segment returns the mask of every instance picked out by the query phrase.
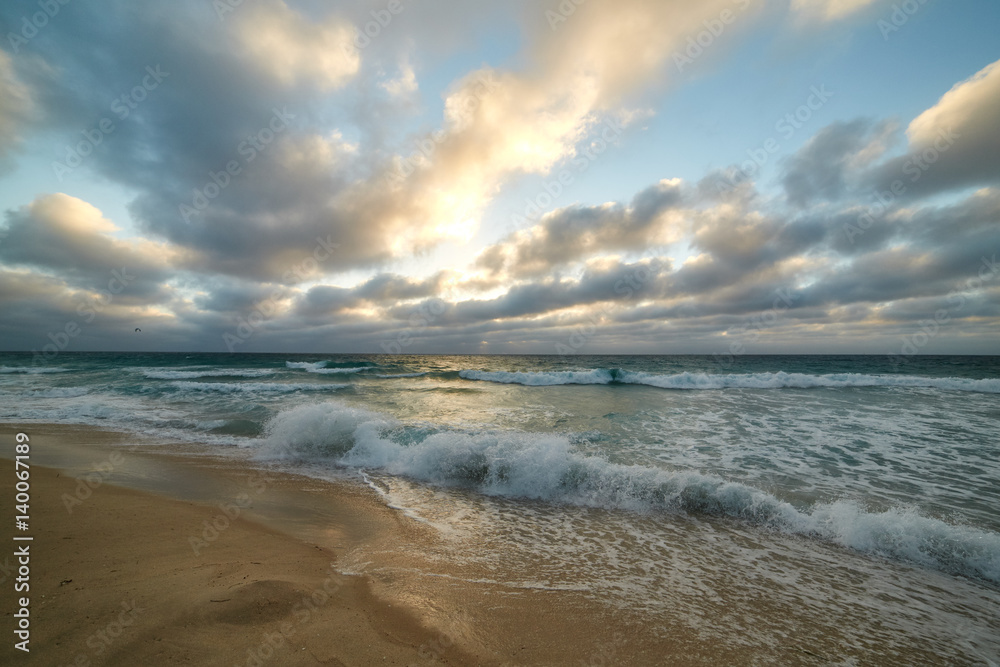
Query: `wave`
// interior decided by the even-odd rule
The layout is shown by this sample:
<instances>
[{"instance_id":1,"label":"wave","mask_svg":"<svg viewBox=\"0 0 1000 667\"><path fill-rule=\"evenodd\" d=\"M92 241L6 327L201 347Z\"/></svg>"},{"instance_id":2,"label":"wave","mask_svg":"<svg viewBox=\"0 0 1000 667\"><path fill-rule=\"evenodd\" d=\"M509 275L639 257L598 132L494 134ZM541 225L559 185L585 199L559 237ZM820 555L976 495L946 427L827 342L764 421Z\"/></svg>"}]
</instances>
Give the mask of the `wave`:
<instances>
[{"instance_id":1,"label":"wave","mask_svg":"<svg viewBox=\"0 0 1000 667\"><path fill-rule=\"evenodd\" d=\"M671 471L647 466L617 464L575 451L566 436L520 432L470 432L406 427L385 415L333 402L300 406L280 412L265 425L265 437L257 442L259 459L321 460L355 468L376 468L388 473L440 485L467 487L485 494L636 511L669 511L725 517L780 531L817 538L866 553L898 559L951 573L1000 583L1000 534L944 522L902 507L874 513L849 500L814 505L806 511L758 489L716 476L692 471Z\"/></svg>"},{"instance_id":2,"label":"wave","mask_svg":"<svg viewBox=\"0 0 1000 667\"><path fill-rule=\"evenodd\" d=\"M741 388L764 389L798 388L891 387L932 388L953 391L988 393L1000 393L1000 378L977 379L946 377L941 378L898 375L873 375L854 373L815 375L781 372L771 372L740 374L717 374L685 372L668 375L662 375L618 369L593 369L580 371L516 372L465 370L458 372L462 379L539 386L574 384L635 384L675 390L715 390Z\"/></svg>"},{"instance_id":3,"label":"wave","mask_svg":"<svg viewBox=\"0 0 1000 667\"><path fill-rule=\"evenodd\" d=\"M524 372L507 372L499 371L491 372L476 370L463 370L459 372L459 378L508 384L520 384L528 386L545 386L575 384L609 384L615 380L614 372L609 370L601 369L578 371Z\"/></svg>"},{"instance_id":4,"label":"wave","mask_svg":"<svg viewBox=\"0 0 1000 667\"><path fill-rule=\"evenodd\" d=\"M40 374L57 373L70 372L70 369L59 367L32 367L18 366L14 367L0 366L0 374Z\"/></svg>"},{"instance_id":5,"label":"wave","mask_svg":"<svg viewBox=\"0 0 1000 667\"><path fill-rule=\"evenodd\" d=\"M369 370L374 366L346 367L342 368L338 367L328 368L329 361L309 362L294 362L286 361L286 368L293 369L304 370L309 373L326 374L353 374Z\"/></svg>"},{"instance_id":6,"label":"wave","mask_svg":"<svg viewBox=\"0 0 1000 667\"><path fill-rule=\"evenodd\" d=\"M267 369L223 369L188 371L174 370L159 368L152 369L142 369L143 375L149 379L180 380L207 377L263 377L273 375L275 371Z\"/></svg>"},{"instance_id":7,"label":"wave","mask_svg":"<svg viewBox=\"0 0 1000 667\"><path fill-rule=\"evenodd\" d=\"M313 370L324 368L329 363L328 361L310 362L297 362L285 361L286 367L290 369Z\"/></svg>"},{"instance_id":8,"label":"wave","mask_svg":"<svg viewBox=\"0 0 1000 667\"><path fill-rule=\"evenodd\" d=\"M32 398L73 398L89 394L91 390L85 387L56 387L54 388L42 389L31 391L23 395Z\"/></svg>"},{"instance_id":9,"label":"wave","mask_svg":"<svg viewBox=\"0 0 1000 667\"><path fill-rule=\"evenodd\" d=\"M175 381L170 384L181 391L220 392L225 393L244 392L275 393L301 391L331 391L346 388L350 386L345 384L283 383L251 382L228 383L224 382L203 382Z\"/></svg>"},{"instance_id":10,"label":"wave","mask_svg":"<svg viewBox=\"0 0 1000 667\"><path fill-rule=\"evenodd\" d=\"M388 379L411 378L427 376L428 372L418 372L416 373L388 374L376 374L375 377L383 379Z\"/></svg>"},{"instance_id":11,"label":"wave","mask_svg":"<svg viewBox=\"0 0 1000 667\"><path fill-rule=\"evenodd\" d=\"M352 368L319 368L312 370L308 370L307 372L322 374L350 374L359 373L370 369L370 367L356 367Z\"/></svg>"}]
</instances>

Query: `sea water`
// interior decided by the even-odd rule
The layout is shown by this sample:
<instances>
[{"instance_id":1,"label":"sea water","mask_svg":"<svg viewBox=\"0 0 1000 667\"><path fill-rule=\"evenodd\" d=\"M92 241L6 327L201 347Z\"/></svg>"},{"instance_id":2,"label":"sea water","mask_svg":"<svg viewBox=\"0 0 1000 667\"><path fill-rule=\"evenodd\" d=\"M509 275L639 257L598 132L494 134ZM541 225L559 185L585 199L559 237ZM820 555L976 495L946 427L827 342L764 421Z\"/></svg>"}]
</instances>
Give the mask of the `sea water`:
<instances>
[{"instance_id":1,"label":"sea water","mask_svg":"<svg viewBox=\"0 0 1000 667\"><path fill-rule=\"evenodd\" d=\"M922 656L963 664L996 664L1000 653L1000 357L742 356L443 356L64 353L41 364L32 354L0 354L0 421L92 424L161 442L195 442L320 477L337 476L369 485L391 506L440 533L442 542L416 560L424 570L513 589L574 591L619 612L683 624L702 642L739 642L760 655L794 636L816 638L837 627L820 654L832 661L867 655L875 647L886 657L918 645ZM372 573L401 568L400 561L350 554L344 565Z\"/></svg>"}]
</instances>

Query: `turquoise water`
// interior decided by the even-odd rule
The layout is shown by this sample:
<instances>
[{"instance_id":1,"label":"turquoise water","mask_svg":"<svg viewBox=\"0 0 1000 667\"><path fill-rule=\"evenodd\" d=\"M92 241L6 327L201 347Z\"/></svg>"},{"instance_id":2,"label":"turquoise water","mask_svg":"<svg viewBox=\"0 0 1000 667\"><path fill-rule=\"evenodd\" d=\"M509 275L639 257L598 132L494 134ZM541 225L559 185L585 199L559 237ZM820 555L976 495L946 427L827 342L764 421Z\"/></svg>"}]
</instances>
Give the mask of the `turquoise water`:
<instances>
[{"instance_id":1,"label":"turquoise water","mask_svg":"<svg viewBox=\"0 0 1000 667\"><path fill-rule=\"evenodd\" d=\"M940 600L941 615L920 622L964 624L965 642L953 655L995 660L1000 559L1000 357L745 356L729 359L695 356L391 356L367 355L65 354L39 365L28 354L0 354L0 420L81 423L128 431L156 442L197 442L317 476L346 475L373 486L390 504L439 529L467 535L466 547L452 546L448 557L486 566L483 554L498 544L517 545L520 561L549 572L546 585L586 588L625 607L640 604L620 591L643 589L642 606L656 599L676 606L677 579L660 589L633 573L661 567L679 520L721 520L739 535L728 548L736 561L743 557L742 539L771 540L768 553L812 565L848 553L852 568L879 568L887 562L963 585L970 599ZM602 534L587 512L614 512L616 527L638 541L597 571L581 570L581 554L612 549L607 542L580 536ZM710 578L719 553L688 548L688 566ZM949 617L957 609L975 609L976 620ZM793 596L824 596L798 588ZM801 556L802 544L813 545L811 556ZM933 595L925 590L918 596L924 606ZM900 624L904 607L891 612Z\"/></svg>"},{"instance_id":2,"label":"turquoise water","mask_svg":"<svg viewBox=\"0 0 1000 667\"><path fill-rule=\"evenodd\" d=\"M137 354L80 353L37 365L30 355L0 355L1 419L98 424L167 439L259 449L262 457L322 461L330 465L378 470L437 485L467 487L483 493L603 507L716 514L832 540L1000 583L1000 357L914 357L902 363L880 356L744 356L733 360L694 356L424 356ZM850 522L880 518L889 523L908 522L915 544L892 544L870 534L851 537Z\"/></svg>"}]
</instances>

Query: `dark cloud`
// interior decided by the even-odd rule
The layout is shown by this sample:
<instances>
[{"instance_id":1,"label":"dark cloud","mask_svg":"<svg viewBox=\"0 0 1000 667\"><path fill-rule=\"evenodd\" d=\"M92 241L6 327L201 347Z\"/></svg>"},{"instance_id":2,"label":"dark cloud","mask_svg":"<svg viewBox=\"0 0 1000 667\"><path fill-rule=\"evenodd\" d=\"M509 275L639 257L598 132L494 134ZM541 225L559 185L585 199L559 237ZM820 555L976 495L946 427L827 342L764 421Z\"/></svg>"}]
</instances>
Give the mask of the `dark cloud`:
<instances>
[{"instance_id":1,"label":"dark cloud","mask_svg":"<svg viewBox=\"0 0 1000 667\"><path fill-rule=\"evenodd\" d=\"M121 286L119 292L127 287L130 297L155 300L162 291L162 284L174 273L168 257L173 254L155 243L118 241L108 235L116 229L94 206L60 193L44 197L16 211L7 211L3 228L4 239L0 246L0 258L9 265L35 267L58 275L77 288L93 290L106 289L108 284L114 282L113 287Z\"/></svg>"},{"instance_id":2,"label":"dark cloud","mask_svg":"<svg viewBox=\"0 0 1000 667\"><path fill-rule=\"evenodd\" d=\"M857 177L860 168L865 166L884 151L895 126L888 122L877 123L867 119L859 119L849 122L836 122L822 129L782 165L782 182L789 202L802 208L817 200L838 200L855 184L851 180Z\"/></svg>"},{"instance_id":3,"label":"dark cloud","mask_svg":"<svg viewBox=\"0 0 1000 667\"><path fill-rule=\"evenodd\" d=\"M515 233L506 240L483 251L475 263L492 273L505 272L516 278L539 276L547 274L557 267L599 253L642 250L665 244L668 223L662 215L681 204L683 197L680 181L662 181L636 194L629 206L614 204L587 207L578 205L557 210L545 216L538 225L526 231Z\"/></svg>"},{"instance_id":4,"label":"dark cloud","mask_svg":"<svg viewBox=\"0 0 1000 667\"><path fill-rule=\"evenodd\" d=\"M553 36L532 2L484 6L456 1L410 5L361 51L351 48L352 26L370 21L370 2L347 6L248 0L220 21L210 2L69 2L19 53L0 49L0 167L16 163L27 136L56 137L56 172L72 180L80 170L134 194L129 210L141 236L128 238L89 203L52 193L5 214L0 230L0 330L6 347L40 347L72 321L87 325L72 344L80 349L117 348L138 317L161 349L224 349L223 335L257 311L259 324L241 350L330 349L378 352L405 332L408 352L548 351L584 326L597 329L592 345L627 351L716 351L756 316L779 313L768 326L779 350L904 333L939 307L948 307L954 333L988 336L1000 309L1000 277L987 269L1000 248L1000 65L994 63L956 86L906 128L906 148L893 154L896 121L861 119L827 125L780 165L782 191L772 198L736 168L712 171L691 185L667 178L619 202L564 207L482 251L470 264L416 278L400 274L397 261L433 249L468 220L476 221L509 179L524 174L544 175L575 155L641 82L660 80L674 46L727 3L626 2L584 7ZM408 70L421 58L442 61L502 17L526 22L528 72L482 69L463 73L443 92L443 120L411 125L428 104ZM15 0L0 7L2 34L38 9L35 0ZM106 120L100 142L75 166L72 153ZM640 62L621 44L637 30L649 46ZM879 199L899 180L904 188L888 199ZM128 283L122 291L108 291L114 279Z\"/></svg>"}]
</instances>

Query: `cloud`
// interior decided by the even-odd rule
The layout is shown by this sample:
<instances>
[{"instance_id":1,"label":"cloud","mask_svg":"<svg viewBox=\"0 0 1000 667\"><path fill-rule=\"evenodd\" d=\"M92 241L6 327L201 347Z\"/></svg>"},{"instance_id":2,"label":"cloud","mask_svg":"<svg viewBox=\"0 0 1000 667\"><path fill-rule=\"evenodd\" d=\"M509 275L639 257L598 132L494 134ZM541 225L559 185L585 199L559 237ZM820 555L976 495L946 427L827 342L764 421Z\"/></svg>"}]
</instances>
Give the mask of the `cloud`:
<instances>
[{"instance_id":1,"label":"cloud","mask_svg":"<svg viewBox=\"0 0 1000 667\"><path fill-rule=\"evenodd\" d=\"M908 145L906 154L888 161L876 169L873 176L880 188L888 188L898 180L906 187L906 196L912 198L952 189L997 183L1000 178L1000 61L996 61L953 87L933 106L914 119L907 128Z\"/></svg>"},{"instance_id":2,"label":"cloud","mask_svg":"<svg viewBox=\"0 0 1000 667\"><path fill-rule=\"evenodd\" d=\"M475 221L503 183L522 174L547 174L555 165L576 155L577 145L608 117L625 117L628 96L664 76L671 53L693 32L703 29L701 21L717 14L727 4L720 1L692 4L628 0L612 5L593 3L582 6L556 30L537 34L527 51L534 67L524 71L502 71L491 67L473 71L455 83L444 99L445 121L442 134L435 137L435 151L409 180L416 183L422 196L416 199L437 221L440 229ZM620 48L627 41L633 48Z\"/></svg>"},{"instance_id":3,"label":"cloud","mask_svg":"<svg viewBox=\"0 0 1000 667\"><path fill-rule=\"evenodd\" d=\"M682 185L679 179L664 180L638 193L628 207L613 203L597 206L571 206L554 211L544 216L538 224L527 230L515 232L507 240L483 250L475 264L493 274L507 275L515 279L543 275L563 265L600 253L628 250L638 250L665 245L677 239L681 230L678 216L668 215L682 202Z\"/></svg>"},{"instance_id":4,"label":"cloud","mask_svg":"<svg viewBox=\"0 0 1000 667\"><path fill-rule=\"evenodd\" d=\"M404 59L399 66L399 77L380 82L379 86L392 96L401 99L405 99L411 96L418 91L419 86L412 66L409 61Z\"/></svg>"},{"instance_id":5,"label":"cloud","mask_svg":"<svg viewBox=\"0 0 1000 667\"><path fill-rule=\"evenodd\" d=\"M791 11L798 15L799 20L830 22L841 20L868 8L879 2L881 0L792 0Z\"/></svg>"},{"instance_id":6,"label":"cloud","mask_svg":"<svg viewBox=\"0 0 1000 667\"><path fill-rule=\"evenodd\" d=\"M63 125L71 138L109 114L111 102L143 80L145 66L159 66L170 75L116 126L104 149L93 153L81 169L91 170L138 193L128 209L145 232L186 250L189 269L267 282L283 279L290 266L311 253L318 239L332 238L341 248L317 270L329 275L356 268L370 269L430 249L449 239L469 239L475 232L486 208L504 185L523 174L543 174L576 154L577 146L607 118L629 116L628 100L669 71L669 55L707 19L729 4L723 0L697 4L640 0L582 6L558 31L529 32L518 69L479 68L460 75L444 93L441 128L416 140L430 141L434 151L404 171L404 157L344 139L350 128L329 123L329 107L354 100L364 90L363 74L377 70L395 31L405 45L422 30L437 36L441 25L431 25L415 6L407 8L368 49L360 51L349 44L354 35L345 13L311 18L278 0L243 3L221 21L209 21L202 3L181 1L168 12L149 12L147 3L114 2L112 7L67 6L67 19L47 26L45 60L63 90L74 92L82 108ZM389 90L403 94L417 84L403 53L390 54L403 67ZM278 133L269 128L277 110L290 121ZM465 9L477 21L490 20L495 11ZM392 95L370 115L376 117L398 103ZM25 85L37 83L43 78L35 73Z\"/></svg>"},{"instance_id":7,"label":"cloud","mask_svg":"<svg viewBox=\"0 0 1000 667\"><path fill-rule=\"evenodd\" d=\"M0 49L0 173L9 168L12 155L22 144L22 130L28 123L34 109L35 105L28 87L18 78L9 55Z\"/></svg>"},{"instance_id":8,"label":"cloud","mask_svg":"<svg viewBox=\"0 0 1000 667\"><path fill-rule=\"evenodd\" d=\"M129 294L151 296L159 292L161 283L171 275L172 262L180 262L183 257L172 248L142 239L128 241L116 239L111 235L119 229L103 216L97 208L77 198L58 193L40 197L28 205L7 213L3 230L5 237L0 247L0 258L9 265L34 267L61 277L76 287L96 291L106 285L118 272L135 278L129 280Z\"/></svg>"},{"instance_id":9,"label":"cloud","mask_svg":"<svg viewBox=\"0 0 1000 667\"><path fill-rule=\"evenodd\" d=\"M492 299L471 299L451 304L436 320L441 325L467 324L517 318L528 318L550 314L556 311L599 303L626 304L638 294L645 298L653 298L662 294L662 287L671 267L669 260L661 258L647 259L631 263L612 258L589 265L578 279L566 278L549 278L521 283L509 288L502 295ZM389 312L399 320L408 317L413 311L412 307L397 307Z\"/></svg>"},{"instance_id":10,"label":"cloud","mask_svg":"<svg viewBox=\"0 0 1000 667\"><path fill-rule=\"evenodd\" d=\"M256 61L258 68L284 84L313 83L323 90L330 90L341 86L359 72L360 56L355 46L353 26L343 18L333 15L321 21L313 21L292 9L282 0L258 0L245 3L235 14L232 22L236 27L236 37L245 52Z\"/></svg>"},{"instance_id":11,"label":"cloud","mask_svg":"<svg viewBox=\"0 0 1000 667\"><path fill-rule=\"evenodd\" d=\"M982 256L1000 248L1000 127L1000 67L996 62L955 87L908 125L905 146L895 120L849 119L824 127L781 164L781 191L761 191L744 175L734 189L719 190L736 172L717 170L684 183L671 172L654 174L634 195L572 204L532 220L476 255L479 223L495 218L491 205L524 176L548 179L610 126L616 133L651 115L656 96L675 83L672 55L732 3L626 0L582 3L552 30L541 7L531 2L408 4L364 49L352 46L353 26L370 20L370 2L326 11L314 3L248 0L220 21L202 0L180 0L166 9L147 1L108 0L100 7L70 2L16 61L0 50L0 160L32 138L67 146L107 116L116 127L69 178L68 193L99 179L135 195L128 208L138 236L130 236L83 199L51 193L6 213L0 250L0 301L5 345L38 345L107 287L113 271L124 268L137 276L85 333L92 347L138 317L153 324L165 349L225 349L220 337L253 310L267 308L266 320L243 349L345 349L379 351L379 342L409 327L421 341L406 351L473 352L481 340L500 349L550 351L579 325L598 326L594 344L646 351L727 349L725 334L772 307L779 292L796 296L772 330L781 341L868 340L869 333L905 328L978 273ZM455 71L452 51L502 22L521 31L494 61ZM861 15L874 1L794 2L792 13L823 25ZM971 292L954 322L981 332L1000 307L999 290L988 285ZM885 190L899 178L907 188L855 238L844 231L871 210L872 188ZM141 84L150 66L170 73L122 118L111 105ZM472 259L466 267L405 275L429 257ZM413 314L434 304L445 309L419 328ZM943 131L956 137L946 150L939 147ZM929 165L909 181L918 158Z\"/></svg>"},{"instance_id":12,"label":"cloud","mask_svg":"<svg viewBox=\"0 0 1000 667\"><path fill-rule=\"evenodd\" d=\"M866 119L859 119L849 122L836 122L822 129L792 156L785 160L782 170L782 182L790 203L803 207L818 199L835 200L841 198L855 183L847 181L855 178L888 149L898 128L894 122L888 121L876 122Z\"/></svg>"}]
</instances>

